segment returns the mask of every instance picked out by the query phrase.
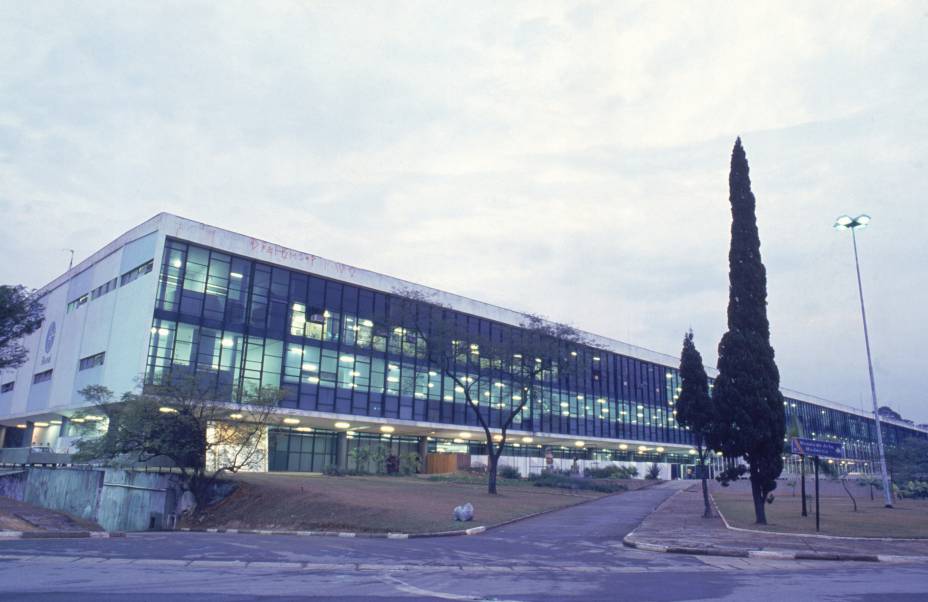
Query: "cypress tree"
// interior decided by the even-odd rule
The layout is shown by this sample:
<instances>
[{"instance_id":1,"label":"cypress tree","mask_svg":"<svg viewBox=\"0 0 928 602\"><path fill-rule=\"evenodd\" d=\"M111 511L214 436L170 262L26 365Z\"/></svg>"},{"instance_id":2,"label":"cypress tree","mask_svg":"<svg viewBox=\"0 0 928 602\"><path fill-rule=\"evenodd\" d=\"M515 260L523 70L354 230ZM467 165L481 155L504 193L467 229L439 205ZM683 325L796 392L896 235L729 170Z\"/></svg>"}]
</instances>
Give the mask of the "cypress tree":
<instances>
[{"instance_id":1,"label":"cypress tree","mask_svg":"<svg viewBox=\"0 0 928 602\"><path fill-rule=\"evenodd\" d=\"M782 456L785 421L782 396L779 390L779 375L770 341L769 323L766 312L766 272L760 256L760 244L755 214L755 198L751 191L747 159L739 136L732 152L729 181L732 218L729 264L730 292L728 310L728 329L719 343L718 376L714 384L713 397L719 422L714 436L713 447L722 451L729 458L743 457L748 462L756 523L766 524L764 501L776 487L776 480L783 468Z\"/></svg>"},{"instance_id":2,"label":"cypress tree","mask_svg":"<svg viewBox=\"0 0 928 602\"><path fill-rule=\"evenodd\" d=\"M688 428L693 437L700 469L704 506L704 518L712 518L712 513L708 495L706 457L709 451L706 444L713 427L714 420L713 403L709 394L708 381L701 355L695 347L692 329L684 336L680 365L681 390L675 405L677 422Z\"/></svg>"}]
</instances>

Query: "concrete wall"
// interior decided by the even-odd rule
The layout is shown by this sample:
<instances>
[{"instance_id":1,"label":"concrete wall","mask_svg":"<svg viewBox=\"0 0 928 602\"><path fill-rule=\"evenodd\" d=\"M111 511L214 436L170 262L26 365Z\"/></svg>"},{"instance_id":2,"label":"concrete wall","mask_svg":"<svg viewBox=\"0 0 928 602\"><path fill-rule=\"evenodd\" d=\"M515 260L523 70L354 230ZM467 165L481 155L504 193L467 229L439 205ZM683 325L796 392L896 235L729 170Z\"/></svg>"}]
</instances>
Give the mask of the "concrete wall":
<instances>
[{"instance_id":1,"label":"concrete wall","mask_svg":"<svg viewBox=\"0 0 928 602\"><path fill-rule=\"evenodd\" d=\"M7 497L18 500L23 499L28 473L27 469L16 469L0 472L0 496Z\"/></svg>"},{"instance_id":2,"label":"concrete wall","mask_svg":"<svg viewBox=\"0 0 928 602\"><path fill-rule=\"evenodd\" d=\"M108 531L138 531L171 527L166 521L168 515L177 514L182 495L179 479L177 475L108 469L40 468L34 467L0 475L0 494L41 507L67 513L96 523Z\"/></svg>"},{"instance_id":3,"label":"concrete wall","mask_svg":"<svg viewBox=\"0 0 928 602\"><path fill-rule=\"evenodd\" d=\"M137 531L162 528L171 526L164 522L169 514L176 514L177 503L181 496L179 485L175 476L169 474L149 473L111 469L106 471L99 497L96 522L108 530Z\"/></svg>"},{"instance_id":4,"label":"concrete wall","mask_svg":"<svg viewBox=\"0 0 928 602\"><path fill-rule=\"evenodd\" d=\"M96 510L99 493L103 481L104 471L94 470L31 468L30 467L22 501L45 508L64 512L88 520L96 522Z\"/></svg>"}]
</instances>

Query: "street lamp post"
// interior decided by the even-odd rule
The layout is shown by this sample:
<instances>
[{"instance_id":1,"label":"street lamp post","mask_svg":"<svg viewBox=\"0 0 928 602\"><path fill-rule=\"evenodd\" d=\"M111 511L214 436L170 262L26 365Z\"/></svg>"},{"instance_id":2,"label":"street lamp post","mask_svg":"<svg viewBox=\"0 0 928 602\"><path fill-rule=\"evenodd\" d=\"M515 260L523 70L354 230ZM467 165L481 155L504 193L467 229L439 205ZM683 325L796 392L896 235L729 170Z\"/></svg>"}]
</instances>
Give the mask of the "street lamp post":
<instances>
[{"instance_id":1,"label":"street lamp post","mask_svg":"<svg viewBox=\"0 0 928 602\"><path fill-rule=\"evenodd\" d=\"M868 330L860 272L856 239L856 229L866 227L870 221L870 216L863 214L853 218L847 215L840 216L835 220L834 228L838 230L850 230L852 234L852 239L863 326L868 365L869 376L879 455L885 504L888 509L893 507L884 449L874 376L871 355Z\"/></svg>"}]
</instances>

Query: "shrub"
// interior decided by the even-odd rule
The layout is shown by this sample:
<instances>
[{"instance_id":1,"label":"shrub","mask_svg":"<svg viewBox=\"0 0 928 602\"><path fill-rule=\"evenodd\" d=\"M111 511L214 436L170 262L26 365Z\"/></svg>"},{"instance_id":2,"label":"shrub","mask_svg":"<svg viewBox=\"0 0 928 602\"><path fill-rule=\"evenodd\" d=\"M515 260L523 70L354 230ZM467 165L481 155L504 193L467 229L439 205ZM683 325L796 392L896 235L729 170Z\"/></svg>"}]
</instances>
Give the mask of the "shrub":
<instances>
[{"instance_id":1,"label":"shrub","mask_svg":"<svg viewBox=\"0 0 928 602\"><path fill-rule=\"evenodd\" d=\"M506 479L521 479L522 476L519 470L515 467L507 465L502 465L498 467L498 474L501 478Z\"/></svg>"},{"instance_id":2,"label":"shrub","mask_svg":"<svg viewBox=\"0 0 928 602\"><path fill-rule=\"evenodd\" d=\"M540 475L530 475L530 479L535 487L548 487L575 490L588 490L609 493L614 493L628 489L625 485L611 481L575 478L557 474L548 473L544 473Z\"/></svg>"},{"instance_id":3,"label":"shrub","mask_svg":"<svg viewBox=\"0 0 928 602\"><path fill-rule=\"evenodd\" d=\"M613 477L613 466L601 468L585 468L583 472L584 477L600 479L609 478Z\"/></svg>"},{"instance_id":4,"label":"shrub","mask_svg":"<svg viewBox=\"0 0 928 602\"><path fill-rule=\"evenodd\" d=\"M602 479L606 478L619 479L628 479L636 477L638 474L637 468L633 466L631 467L625 466L611 465L601 468L590 468L584 469L584 476L586 477Z\"/></svg>"},{"instance_id":5,"label":"shrub","mask_svg":"<svg viewBox=\"0 0 928 602\"><path fill-rule=\"evenodd\" d=\"M638 468L634 466L621 466L617 467L622 475L618 478L635 478L639 476Z\"/></svg>"},{"instance_id":6,"label":"shrub","mask_svg":"<svg viewBox=\"0 0 928 602\"><path fill-rule=\"evenodd\" d=\"M389 451L384 445L379 445L370 450L370 458L374 465L374 470L375 474L384 474L386 466L386 461L389 455Z\"/></svg>"},{"instance_id":7,"label":"shrub","mask_svg":"<svg viewBox=\"0 0 928 602\"><path fill-rule=\"evenodd\" d=\"M400 459L397 455L391 454L386 458L386 471L388 475L395 475L399 474L400 470Z\"/></svg>"},{"instance_id":8,"label":"shrub","mask_svg":"<svg viewBox=\"0 0 928 602\"><path fill-rule=\"evenodd\" d=\"M653 462L648 468L645 478L651 480L655 480L659 478L661 469L657 462Z\"/></svg>"},{"instance_id":9,"label":"shrub","mask_svg":"<svg viewBox=\"0 0 928 602\"><path fill-rule=\"evenodd\" d=\"M901 497L905 498L922 499L928 498L928 481L909 481L903 486L898 489L897 494Z\"/></svg>"},{"instance_id":10,"label":"shrub","mask_svg":"<svg viewBox=\"0 0 928 602\"><path fill-rule=\"evenodd\" d=\"M369 467L371 460L371 453L368 448L361 447L353 449L349 452L349 456L354 460L355 466L355 471L362 474L369 472Z\"/></svg>"},{"instance_id":11,"label":"shrub","mask_svg":"<svg viewBox=\"0 0 928 602\"><path fill-rule=\"evenodd\" d=\"M407 452L400 455L399 460L399 473L403 475L411 475L416 473L419 467L420 458L417 452Z\"/></svg>"}]
</instances>

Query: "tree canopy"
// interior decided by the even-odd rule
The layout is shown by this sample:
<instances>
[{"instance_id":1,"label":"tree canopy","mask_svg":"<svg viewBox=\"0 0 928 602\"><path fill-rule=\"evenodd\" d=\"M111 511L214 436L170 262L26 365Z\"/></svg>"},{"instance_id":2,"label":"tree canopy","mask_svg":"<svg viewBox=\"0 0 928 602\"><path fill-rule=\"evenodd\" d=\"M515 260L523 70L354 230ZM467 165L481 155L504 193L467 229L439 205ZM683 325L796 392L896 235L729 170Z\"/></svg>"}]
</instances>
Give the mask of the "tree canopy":
<instances>
[{"instance_id":1,"label":"tree canopy","mask_svg":"<svg viewBox=\"0 0 928 602\"><path fill-rule=\"evenodd\" d=\"M0 285L0 369L17 368L25 362L28 356L28 351L22 344L22 339L39 329L42 325L44 318L44 307L39 297L33 292L22 286Z\"/></svg>"},{"instance_id":2,"label":"tree canopy","mask_svg":"<svg viewBox=\"0 0 928 602\"><path fill-rule=\"evenodd\" d=\"M776 479L784 468L781 455L785 426L782 395L779 389L779 375L770 341L770 332L766 309L766 272L760 256L760 243L755 214L755 198L751 190L748 162L739 137L732 152L729 181L732 219L729 259L729 280L728 330L719 342L718 375L714 384L713 397L720 423L714 434L713 446L731 458L742 456L748 461L757 523L766 524L764 501L776 486Z\"/></svg>"},{"instance_id":3,"label":"tree canopy","mask_svg":"<svg viewBox=\"0 0 928 602\"><path fill-rule=\"evenodd\" d=\"M542 384L554 381L568 388L590 374L588 355L582 347L586 338L571 326L547 321L541 317L528 315L519 328L502 325L483 332L471 328L465 317L415 291L401 290L393 306L392 322L404 329L411 349L432 368L453 383L454 393L466 403L484 432L488 454L488 492L495 495L498 460L502 454L510 427L534 431L543 407Z\"/></svg>"},{"instance_id":4,"label":"tree canopy","mask_svg":"<svg viewBox=\"0 0 928 602\"><path fill-rule=\"evenodd\" d=\"M911 481L923 481L928 482L928 441L913 437L908 437L896 445L887 449L887 462L891 468L893 480L897 485L903 485Z\"/></svg>"},{"instance_id":5,"label":"tree canopy","mask_svg":"<svg viewBox=\"0 0 928 602\"><path fill-rule=\"evenodd\" d=\"M86 400L94 404L93 412L104 415L108 421L105 433L90 433L78 441L78 459L111 461L123 457L130 462L147 462L156 458L166 458L184 477L198 505L205 503L212 484L225 473L233 473L262 465L266 446L266 427L281 397L281 390L268 388L260 390L241 405L217 400L212 380L193 373L175 372L164 379L163 384L146 386L141 393L127 392L117 400L108 388L98 385L87 386L79 392Z\"/></svg>"},{"instance_id":6,"label":"tree canopy","mask_svg":"<svg viewBox=\"0 0 928 602\"><path fill-rule=\"evenodd\" d=\"M676 418L679 424L688 428L695 442L702 484L704 503L704 516L708 518L712 516L708 493L706 459L708 453L707 440L711 437L715 422L714 407L709 392L708 378L703 364L701 355L695 346L693 333L691 329L684 337L680 366L681 389L675 404Z\"/></svg>"}]
</instances>

